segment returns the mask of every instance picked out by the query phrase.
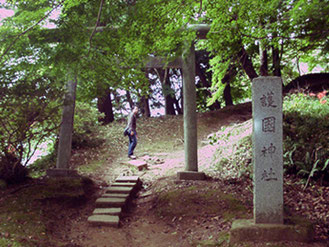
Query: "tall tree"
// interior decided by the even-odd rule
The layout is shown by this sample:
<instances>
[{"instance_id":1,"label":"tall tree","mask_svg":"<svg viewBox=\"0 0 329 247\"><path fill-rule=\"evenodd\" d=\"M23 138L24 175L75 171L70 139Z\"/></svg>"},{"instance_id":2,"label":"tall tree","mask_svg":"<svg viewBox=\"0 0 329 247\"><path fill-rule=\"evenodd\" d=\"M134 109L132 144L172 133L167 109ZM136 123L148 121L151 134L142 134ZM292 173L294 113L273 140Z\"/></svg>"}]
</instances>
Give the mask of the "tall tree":
<instances>
[{"instance_id":1,"label":"tall tree","mask_svg":"<svg viewBox=\"0 0 329 247\"><path fill-rule=\"evenodd\" d=\"M161 83L162 87L162 91L165 101L165 114L168 115L176 115L174 104L175 104L175 96L174 91L171 87L170 76L170 69L154 69L156 72Z\"/></svg>"},{"instance_id":2,"label":"tall tree","mask_svg":"<svg viewBox=\"0 0 329 247\"><path fill-rule=\"evenodd\" d=\"M114 116L112 102L111 96L111 92L109 89L102 92L104 93L98 93L97 105L99 112L104 113L104 117L103 117L100 119L99 119L103 124L107 124L113 122L114 120Z\"/></svg>"}]
</instances>

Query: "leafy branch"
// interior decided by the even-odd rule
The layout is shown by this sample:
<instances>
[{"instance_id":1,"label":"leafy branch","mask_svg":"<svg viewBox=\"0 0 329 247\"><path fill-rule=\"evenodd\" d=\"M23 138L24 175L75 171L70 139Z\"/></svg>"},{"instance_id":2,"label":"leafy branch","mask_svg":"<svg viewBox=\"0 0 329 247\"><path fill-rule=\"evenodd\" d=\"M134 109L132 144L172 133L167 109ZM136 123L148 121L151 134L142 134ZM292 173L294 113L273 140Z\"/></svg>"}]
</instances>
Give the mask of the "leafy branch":
<instances>
[{"instance_id":1,"label":"leafy branch","mask_svg":"<svg viewBox=\"0 0 329 247\"><path fill-rule=\"evenodd\" d=\"M0 61L2 60L4 56L8 53L13 46L20 38L33 29L43 21L49 17L53 11L59 7L63 4L65 0L62 0L54 7L40 19L34 24L16 36L15 38L9 45L1 55L0 57ZM3 65L4 61L0 63Z\"/></svg>"},{"instance_id":2,"label":"leafy branch","mask_svg":"<svg viewBox=\"0 0 329 247\"><path fill-rule=\"evenodd\" d=\"M89 55L91 50L92 44L92 39L96 32L96 30L99 24L102 10L104 4L104 0L101 0L99 9L97 18L95 26L90 36L89 41L89 48L88 55Z\"/></svg>"}]
</instances>

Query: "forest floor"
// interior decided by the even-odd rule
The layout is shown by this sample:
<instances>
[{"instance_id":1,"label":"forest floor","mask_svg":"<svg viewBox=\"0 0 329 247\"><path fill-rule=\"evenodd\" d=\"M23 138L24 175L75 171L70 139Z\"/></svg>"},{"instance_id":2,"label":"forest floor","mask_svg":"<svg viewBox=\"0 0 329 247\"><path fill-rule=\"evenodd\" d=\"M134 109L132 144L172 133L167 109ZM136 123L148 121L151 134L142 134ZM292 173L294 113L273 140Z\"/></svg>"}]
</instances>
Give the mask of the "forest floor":
<instances>
[{"instance_id":1,"label":"forest floor","mask_svg":"<svg viewBox=\"0 0 329 247\"><path fill-rule=\"evenodd\" d=\"M52 239L53 246L69 247L163 247L175 246L179 247L198 246L230 246L228 242L230 228L233 221L239 218L252 218L253 205L252 182L250 178L244 177L237 179L224 179L211 169L210 165L217 147L205 143L206 136L218 130L223 126L244 122L251 118L250 104L244 104L233 108L215 112L199 114L198 121L198 162L199 170L206 173L207 179L203 181L181 181L176 179L177 172L184 170L183 130L181 117L171 117L145 120L138 122L139 134L139 142L136 149L136 156L148 160L148 169L140 171L132 169L121 163L126 159L126 141L119 149L113 150L111 146L101 150L103 161L96 169L88 173L94 183L88 185L84 198L67 203L60 199L43 202L42 209L47 218L46 234ZM307 220L314 224L315 232L315 241L311 243L288 242L272 243L246 243L233 246L277 247L292 246L311 247L329 247L329 188L318 185L313 185L304 190L302 185L293 177L286 177L284 187L285 214ZM87 221L95 207L95 201L114 180L118 176L122 174L129 175L138 175L143 182L143 186L134 199L130 208L124 214L119 228L90 226ZM0 207L5 198L19 196L14 187L11 191L1 192ZM34 246L52 246L42 244L37 238ZM76 154L74 159L85 159L80 155ZM10 238L9 233L3 232L3 236ZM8 244L3 246L16 246Z\"/></svg>"}]
</instances>

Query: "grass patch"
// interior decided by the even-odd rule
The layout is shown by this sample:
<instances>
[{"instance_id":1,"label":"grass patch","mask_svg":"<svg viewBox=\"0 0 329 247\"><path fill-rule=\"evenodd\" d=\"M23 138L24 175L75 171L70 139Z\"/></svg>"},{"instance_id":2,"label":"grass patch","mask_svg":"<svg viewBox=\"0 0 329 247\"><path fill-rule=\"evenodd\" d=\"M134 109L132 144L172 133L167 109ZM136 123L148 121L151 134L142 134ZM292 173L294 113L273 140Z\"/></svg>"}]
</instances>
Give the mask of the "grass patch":
<instances>
[{"instance_id":1,"label":"grass patch","mask_svg":"<svg viewBox=\"0 0 329 247\"><path fill-rule=\"evenodd\" d=\"M80 174L86 174L86 175L94 173L99 169L102 167L105 162L105 160L94 160L89 163L88 164L79 166L78 169L77 169Z\"/></svg>"},{"instance_id":2,"label":"grass patch","mask_svg":"<svg viewBox=\"0 0 329 247\"><path fill-rule=\"evenodd\" d=\"M0 230L3 234L2 239L0 243L5 243L10 246L9 243L13 246L37 246L41 243L49 242L46 235L46 226L43 220L42 210L41 205L33 200L38 193L37 188L30 189L24 190L24 193L20 193L17 195L8 197L5 201L0 204L0 222L3 222L0 226ZM0 245L1 247L6 245Z\"/></svg>"}]
</instances>

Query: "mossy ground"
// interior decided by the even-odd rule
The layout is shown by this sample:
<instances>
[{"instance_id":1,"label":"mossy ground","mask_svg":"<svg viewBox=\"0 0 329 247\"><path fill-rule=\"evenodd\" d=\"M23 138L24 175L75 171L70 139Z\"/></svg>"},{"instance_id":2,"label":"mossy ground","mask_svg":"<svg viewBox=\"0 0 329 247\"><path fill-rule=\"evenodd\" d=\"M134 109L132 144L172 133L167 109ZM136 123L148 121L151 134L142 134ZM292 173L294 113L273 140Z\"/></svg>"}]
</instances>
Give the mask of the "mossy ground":
<instances>
[{"instance_id":1,"label":"mossy ground","mask_svg":"<svg viewBox=\"0 0 329 247\"><path fill-rule=\"evenodd\" d=\"M86 200L86 193L92 186L91 180L80 178L70 179L56 179L34 180L24 185L19 185L10 187L5 191L1 191L0 210L0 246L34 247L37 246L61 246L62 244L52 233L55 226L57 224L56 219L53 218L54 214L65 216L66 213L75 209L77 202L81 203Z\"/></svg>"},{"instance_id":2,"label":"mossy ground","mask_svg":"<svg viewBox=\"0 0 329 247\"><path fill-rule=\"evenodd\" d=\"M245 206L231 194L227 194L217 189L207 186L207 183L200 183L198 186L194 185L187 187L170 188L164 192L160 192L157 196L156 207L156 211L159 216L168 217L189 217L191 218L200 216L200 209L203 214L209 215L220 216L225 220L230 220L236 217L244 218L247 217L247 210Z\"/></svg>"}]
</instances>

